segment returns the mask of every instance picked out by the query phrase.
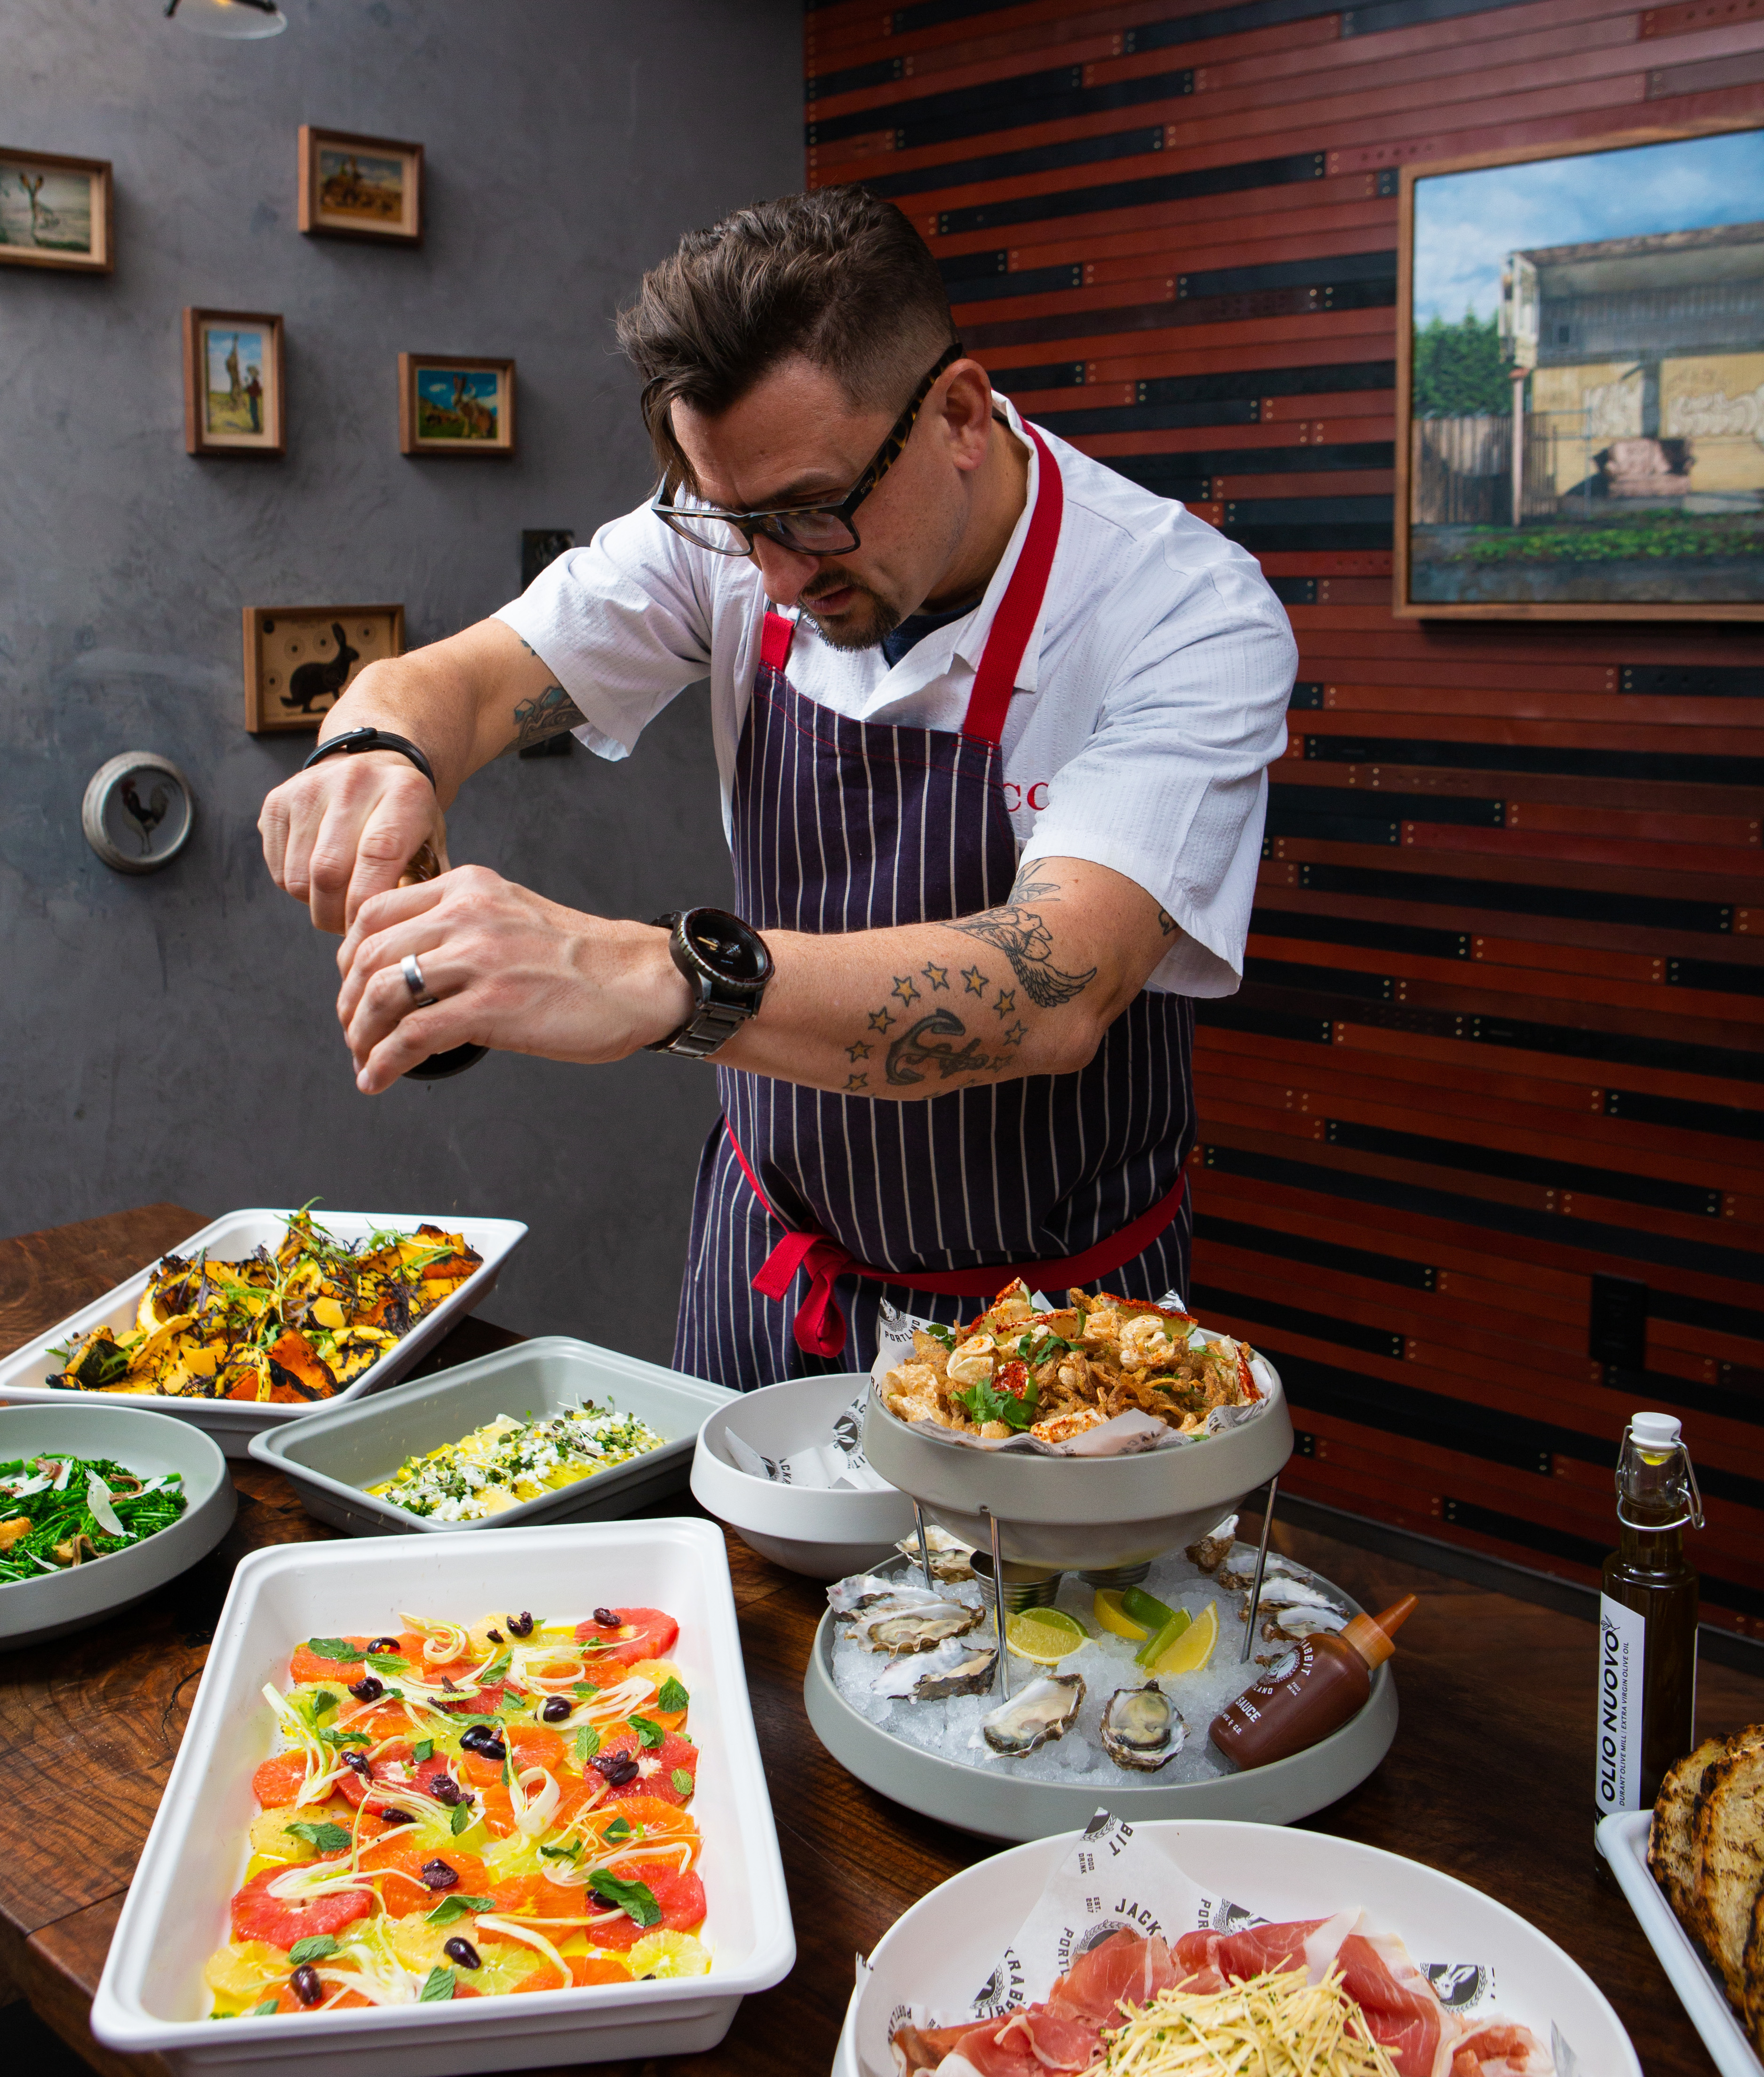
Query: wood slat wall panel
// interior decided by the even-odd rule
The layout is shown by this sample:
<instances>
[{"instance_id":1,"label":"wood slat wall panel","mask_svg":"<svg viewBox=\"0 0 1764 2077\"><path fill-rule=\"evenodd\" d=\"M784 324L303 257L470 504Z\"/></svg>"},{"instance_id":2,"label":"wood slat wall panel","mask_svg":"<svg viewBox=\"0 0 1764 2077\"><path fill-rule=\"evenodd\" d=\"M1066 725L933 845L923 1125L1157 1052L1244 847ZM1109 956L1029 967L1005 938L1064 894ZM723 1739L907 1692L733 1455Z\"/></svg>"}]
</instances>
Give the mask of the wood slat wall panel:
<instances>
[{"instance_id":1,"label":"wood slat wall panel","mask_svg":"<svg viewBox=\"0 0 1764 2077\"><path fill-rule=\"evenodd\" d=\"M1704 1467L1709 1526L1700 1545L1708 1619L1764 1636L1764 659L1754 639L1715 626L1399 624L1389 612L1395 418L1396 167L1454 155L1764 110L1764 0L1701 0L1643 11L1615 0L1496 0L1435 22L1421 8L1313 15L1278 27L1184 0L1047 0L914 10L843 0L806 15L809 182L868 177L901 202L942 263L963 335L1027 415L1244 540L1287 601L1301 651L1287 756L1276 765L1244 989L1199 1010L1194 1303L1267 1349L1286 1375L1300 1442L1288 1477L1295 1492L1582 1581L1612 1540L1609 1474L1625 1417L1642 1404L1679 1413ZM1595 1340L1595 1280L1614 1275L1647 1286L1645 1332L1623 1346Z\"/></svg>"}]
</instances>

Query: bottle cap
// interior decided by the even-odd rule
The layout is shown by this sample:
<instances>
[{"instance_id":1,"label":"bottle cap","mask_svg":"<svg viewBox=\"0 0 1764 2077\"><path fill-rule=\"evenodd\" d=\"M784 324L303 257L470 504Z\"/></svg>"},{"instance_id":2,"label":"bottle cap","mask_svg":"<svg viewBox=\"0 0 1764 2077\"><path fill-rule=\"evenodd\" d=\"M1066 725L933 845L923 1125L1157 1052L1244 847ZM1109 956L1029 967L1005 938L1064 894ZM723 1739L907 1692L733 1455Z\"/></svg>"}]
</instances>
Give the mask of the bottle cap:
<instances>
[{"instance_id":1,"label":"bottle cap","mask_svg":"<svg viewBox=\"0 0 1764 2077\"><path fill-rule=\"evenodd\" d=\"M1677 1417L1654 1412L1640 1412L1633 1416L1629 1430L1637 1445L1645 1448L1669 1449L1678 1445L1681 1438L1681 1423Z\"/></svg>"},{"instance_id":2,"label":"bottle cap","mask_svg":"<svg viewBox=\"0 0 1764 2077\"><path fill-rule=\"evenodd\" d=\"M1395 1653L1392 1635L1417 1605L1417 1597L1411 1593L1375 1617L1361 1614L1352 1618L1341 1634L1344 1640L1355 1649L1370 1667L1375 1668Z\"/></svg>"}]
</instances>

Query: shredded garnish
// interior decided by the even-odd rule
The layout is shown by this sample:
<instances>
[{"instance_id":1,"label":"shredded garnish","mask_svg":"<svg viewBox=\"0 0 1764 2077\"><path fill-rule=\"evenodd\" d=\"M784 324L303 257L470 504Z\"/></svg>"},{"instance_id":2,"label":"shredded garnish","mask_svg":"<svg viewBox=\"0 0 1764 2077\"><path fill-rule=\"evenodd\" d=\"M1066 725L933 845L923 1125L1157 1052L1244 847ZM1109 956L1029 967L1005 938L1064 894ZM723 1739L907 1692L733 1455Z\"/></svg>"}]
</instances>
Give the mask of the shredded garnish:
<instances>
[{"instance_id":1,"label":"shredded garnish","mask_svg":"<svg viewBox=\"0 0 1764 2077\"><path fill-rule=\"evenodd\" d=\"M1213 1993L1166 1990L1118 2028L1105 2030L1105 2053L1091 2077L1395 2077L1398 2069L1384 2048L1368 2036L1358 2004L1346 1992L1339 1970L1333 1967L1321 1981L1313 1984L1305 1970L1269 1971Z\"/></svg>"}]
</instances>

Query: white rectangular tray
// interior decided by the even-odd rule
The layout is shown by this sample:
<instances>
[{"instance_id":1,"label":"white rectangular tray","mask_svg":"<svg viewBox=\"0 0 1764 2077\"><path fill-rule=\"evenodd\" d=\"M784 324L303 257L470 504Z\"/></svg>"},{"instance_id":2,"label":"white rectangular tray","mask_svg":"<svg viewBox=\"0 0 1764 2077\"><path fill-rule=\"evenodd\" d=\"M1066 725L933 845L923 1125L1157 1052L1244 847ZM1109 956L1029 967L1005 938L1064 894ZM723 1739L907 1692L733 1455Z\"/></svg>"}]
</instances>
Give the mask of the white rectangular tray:
<instances>
[{"instance_id":1,"label":"white rectangular tray","mask_svg":"<svg viewBox=\"0 0 1764 2077\"><path fill-rule=\"evenodd\" d=\"M1729 2005L1724 1990L1716 1982L1649 1869L1646 1858L1651 1813L1646 1810L1616 1814L1600 1821L1596 1834L1597 1844L1722 2077L1764 2077L1764 2067Z\"/></svg>"},{"instance_id":2,"label":"white rectangular tray","mask_svg":"<svg viewBox=\"0 0 1764 2077\"><path fill-rule=\"evenodd\" d=\"M743 1996L777 1983L794 1964L795 1945L784 1877L745 1680L722 1532L701 1519L668 1519L514 1530L489 1538L465 1534L282 1546L252 1552L237 1567L180 1751L127 1896L92 2007L93 2033L110 2049L162 2055L175 2076L427 2077L704 2051L721 2041ZM691 1730L702 1752L692 1809L701 1830L713 1971L707 1977L580 1988L537 1995L236 2020L219 2025L206 2017L202 1964L227 1934L229 1901L245 1869L253 1771L273 1743L262 1684L284 1683L291 1646L310 1635L397 1629L402 1609L465 1620L505 1605L556 1617L604 1604L663 1607L680 1623L674 1657L692 1695Z\"/></svg>"},{"instance_id":3,"label":"white rectangular tray","mask_svg":"<svg viewBox=\"0 0 1764 2077\"><path fill-rule=\"evenodd\" d=\"M520 1342L361 1404L316 1409L307 1420L252 1438L250 1455L283 1473L294 1486L307 1513L352 1535L499 1530L551 1521L625 1516L686 1486L699 1430L709 1415L741 1395L633 1357L565 1337L542 1337ZM501 1414L547 1417L586 1399L641 1419L668 1439L660 1448L480 1521L462 1524L431 1520L361 1488L388 1479L407 1458L459 1440Z\"/></svg>"},{"instance_id":4,"label":"white rectangular tray","mask_svg":"<svg viewBox=\"0 0 1764 2077\"><path fill-rule=\"evenodd\" d=\"M439 1338L477 1306L494 1286L504 1261L527 1233L525 1224L507 1219L458 1217L449 1214L331 1212L321 1207L314 1216L336 1238L353 1242L376 1230L390 1228L408 1234L425 1221L462 1237L483 1259L481 1266L446 1300L333 1398L306 1405L257 1404L148 1394L91 1394L98 1401L134 1405L189 1420L213 1435L229 1457L245 1456L251 1435L360 1397L400 1379ZM152 1265L0 1360L0 1403L60 1405L89 1396L44 1384L44 1378L58 1365L48 1352L74 1334L105 1324L119 1333L133 1326ZM273 1251L284 1236L285 1213L258 1207L226 1213L169 1251L186 1258L203 1249L217 1260L241 1259L261 1243Z\"/></svg>"}]
</instances>

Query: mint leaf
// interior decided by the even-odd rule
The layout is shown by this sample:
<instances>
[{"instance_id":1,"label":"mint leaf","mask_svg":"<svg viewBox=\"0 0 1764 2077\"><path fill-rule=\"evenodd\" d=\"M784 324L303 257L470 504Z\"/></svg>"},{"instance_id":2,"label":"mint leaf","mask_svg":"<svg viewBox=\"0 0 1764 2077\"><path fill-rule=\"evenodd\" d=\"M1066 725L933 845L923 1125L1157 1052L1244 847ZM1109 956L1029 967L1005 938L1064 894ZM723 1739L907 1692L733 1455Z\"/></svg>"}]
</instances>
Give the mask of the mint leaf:
<instances>
[{"instance_id":1,"label":"mint leaf","mask_svg":"<svg viewBox=\"0 0 1764 2077\"><path fill-rule=\"evenodd\" d=\"M353 1646L347 1640L337 1638L314 1638L306 1641L306 1648L312 1655L343 1663L359 1663L363 1648Z\"/></svg>"},{"instance_id":2,"label":"mint leaf","mask_svg":"<svg viewBox=\"0 0 1764 2077\"><path fill-rule=\"evenodd\" d=\"M677 1792L684 1796L691 1794L696 1787L693 1775L684 1769L676 1769L672 1771L672 1784Z\"/></svg>"},{"instance_id":3,"label":"mint leaf","mask_svg":"<svg viewBox=\"0 0 1764 2077\"><path fill-rule=\"evenodd\" d=\"M447 1926L472 1911L487 1911L492 1908L493 1900L489 1897L454 1894L446 1896L426 1915L426 1922L439 1926Z\"/></svg>"},{"instance_id":4,"label":"mint leaf","mask_svg":"<svg viewBox=\"0 0 1764 2077\"><path fill-rule=\"evenodd\" d=\"M426 1738L415 1742L413 1747L413 1759L419 1763L427 1761L433 1757L435 1745L433 1739Z\"/></svg>"},{"instance_id":5,"label":"mint leaf","mask_svg":"<svg viewBox=\"0 0 1764 2077\"><path fill-rule=\"evenodd\" d=\"M246 2016L255 2017L264 2016L275 2013L279 2009L279 1998L273 1997L264 2000L252 2008Z\"/></svg>"},{"instance_id":6,"label":"mint leaf","mask_svg":"<svg viewBox=\"0 0 1764 2077\"><path fill-rule=\"evenodd\" d=\"M597 1686L585 1680L575 1682L573 1691L578 1698L584 1700L590 1699L601 1692Z\"/></svg>"},{"instance_id":7,"label":"mint leaf","mask_svg":"<svg viewBox=\"0 0 1764 2077\"><path fill-rule=\"evenodd\" d=\"M297 1821L284 1828L286 1834L306 1840L321 1853L342 1851L349 1849L352 1836L347 1829L332 1821L313 1822Z\"/></svg>"},{"instance_id":8,"label":"mint leaf","mask_svg":"<svg viewBox=\"0 0 1764 2077\"><path fill-rule=\"evenodd\" d=\"M505 1675L510 1667L510 1655L504 1652L475 1676L481 1688L494 1685Z\"/></svg>"},{"instance_id":9,"label":"mint leaf","mask_svg":"<svg viewBox=\"0 0 1764 2077\"><path fill-rule=\"evenodd\" d=\"M314 1935L299 1939L289 1950L289 1960L297 1965L317 1962L331 1956L338 1951L339 1942L330 1935Z\"/></svg>"},{"instance_id":10,"label":"mint leaf","mask_svg":"<svg viewBox=\"0 0 1764 2077\"><path fill-rule=\"evenodd\" d=\"M685 1709L689 1701L689 1693L676 1678L670 1676L657 1694L655 1706L664 1711L673 1712Z\"/></svg>"},{"instance_id":11,"label":"mint leaf","mask_svg":"<svg viewBox=\"0 0 1764 2077\"><path fill-rule=\"evenodd\" d=\"M338 1706L338 1697L328 1690L321 1689L312 1696L310 1704L310 1713L314 1719L329 1713Z\"/></svg>"},{"instance_id":12,"label":"mint leaf","mask_svg":"<svg viewBox=\"0 0 1764 2077\"><path fill-rule=\"evenodd\" d=\"M364 1663L377 1673L402 1674L410 1671L409 1660L400 1655L368 1653Z\"/></svg>"},{"instance_id":13,"label":"mint leaf","mask_svg":"<svg viewBox=\"0 0 1764 2077\"><path fill-rule=\"evenodd\" d=\"M582 1850L580 1842L564 1846L541 1845L538 1850L541 1856L553 1860L572 1862L579 1858Z\"/></svg>"},{"instance_id":14,"label":"mint leaf","mask_svg":"<svg viewBox=\"0 0 1764 2077\"><path fill-rule=\"evenodd\" d=\"M641 1928L656 1925L661 1918L661 1909L649 1886L639 1881L620 1879L603 1869L597 1869L589 1876L589 1886L602 1901L621 1908Z\"/></svg>"},{"instance_id":15,"label":"mint leaf","mask_svg":"<svg viewBox=\"0 0 1764 2077\"><path fill-rule=\"evenodd\" d=\"M451 2001L454 1996L456 1978L454 1970L438 1966L431 1970L418 1992L418 2002Z\"/></svg>"},{"instance_id":16,"label":"mint leaf","mask_svg":"<svg viewBox=\"0 0 1764 2077\"><path fill-rule=\"evenodd\" d=\"M368 1734L355 1730L339 1730L320 1729L315 1733L320 1741L335 1748L353 1746L368 1746L372 1742Z\"/></svg>"},{"instance_id":17,"label":"mint leaf","mask_svg":"<svg viewBox=\"0 0 1764 2077\"><path fill-rule=\"evenodd\" d=\"M601 1740L601 1733L590 1725L579 1727L576 1735L575 1749L578 1763L584 1767L600 1749Z\"/></svg>"},{"instance_id":18,"label":"mint leaf","mask_svg":"<svg viewBox=\"0 0 1764 2077\"><path fill-rule=\"evenodd\" d=\"M469 1804L462 1802L451 1809L449 1821L451 1835L458 1837L476 1821L476 1813Z\"/></svg>"},{"instance_id":19,"label":"mint leaf","mask_svg":"<svg viewBox=\"0 0 1764 2077\"><path fill-rule=\"evenodd\" d=\"M611 1844L621 1843L632 1836L632 1829L627 1819L622 1814L615 1818L601 1835L602 1843Z\"/></svg>"},{"instance_id":20,"label":"mint leaf","mask_svg":"<svg viewBox=\"0 0 1764 2077\"><path fill-rule=\"evenodd\" d=\"M653 1749L661 1745L665 1735L663 1727L651 1719L634 1713L628 1720L638 1734L641 1746L646 1749Z\"/></svg>"}]
</instances>

